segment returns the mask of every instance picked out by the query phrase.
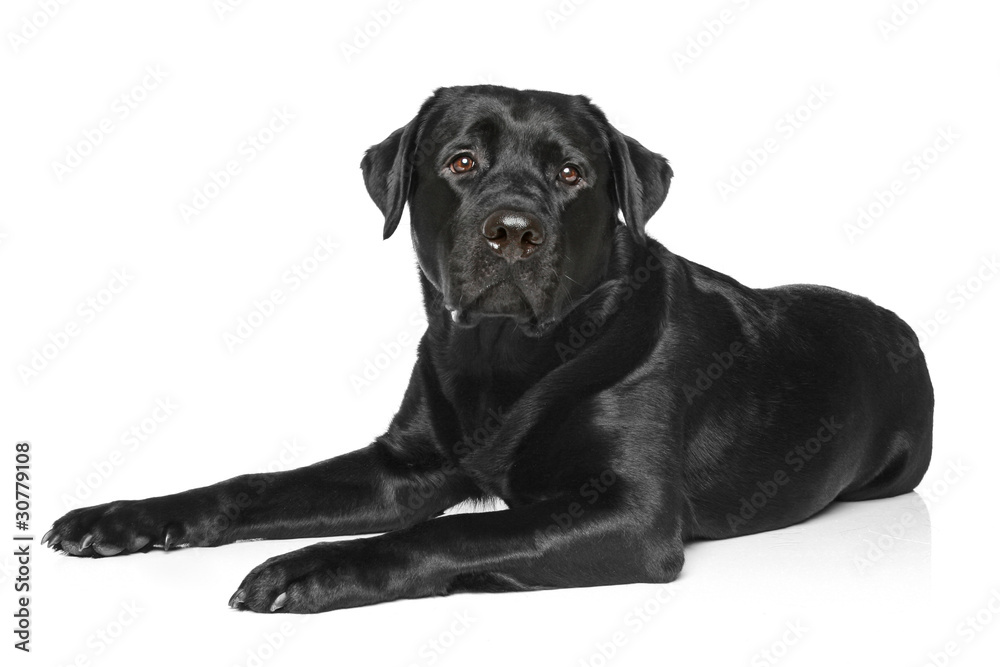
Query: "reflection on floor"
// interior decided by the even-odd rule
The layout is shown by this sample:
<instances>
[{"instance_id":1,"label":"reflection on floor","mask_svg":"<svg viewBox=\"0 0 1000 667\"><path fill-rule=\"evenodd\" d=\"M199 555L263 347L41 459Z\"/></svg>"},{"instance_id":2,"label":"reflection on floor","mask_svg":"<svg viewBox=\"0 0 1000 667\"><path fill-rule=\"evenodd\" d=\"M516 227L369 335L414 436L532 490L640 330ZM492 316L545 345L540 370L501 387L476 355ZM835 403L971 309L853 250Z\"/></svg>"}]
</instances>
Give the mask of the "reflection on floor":
<instances>
[{"instance_id":1,"label":"reflection on floor","mask_svg":"<svg viewBox=\"0 0 1000 667\"><path fill-rule=\"evenodd\" d=\"M929 585L931 566L931 531L930 516L925 501L914 492L892 498L848 503L836 503L807 521L787 528L728 540L695 542L687 546L684 574L691 576L728 577L733 574L752 579L777 570L793 589L796 581L805 585L814 593L818 587L848 592L854 588L870 590L874 583L882 590L899 589L896 593L908 595Z\"/></svg>"}]
</instances>

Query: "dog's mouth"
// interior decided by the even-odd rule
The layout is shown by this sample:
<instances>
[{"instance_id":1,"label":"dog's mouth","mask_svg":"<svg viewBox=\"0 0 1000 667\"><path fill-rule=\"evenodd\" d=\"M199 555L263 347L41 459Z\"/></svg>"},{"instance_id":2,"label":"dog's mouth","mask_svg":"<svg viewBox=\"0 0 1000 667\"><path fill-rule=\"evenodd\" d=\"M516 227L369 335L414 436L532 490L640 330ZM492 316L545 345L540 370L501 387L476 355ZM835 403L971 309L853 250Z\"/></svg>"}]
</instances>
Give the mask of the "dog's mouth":
<instances>
[{"instance_id":1,"label":"dog's mouth","mask_svg":"<svg viewBox=\"0 0 1000 667\"><path fill-rule=\"evenodd\" d=\"M471 301L454 307L448 306L453 322L459 327L473 327L490 318L502 318L512 321L526 335L534 337L541 336L555 325L559 318L552 314L545 312L532 302L517 283L508 276L490 284L478 293Z\"/></svg>"}]
</instances>

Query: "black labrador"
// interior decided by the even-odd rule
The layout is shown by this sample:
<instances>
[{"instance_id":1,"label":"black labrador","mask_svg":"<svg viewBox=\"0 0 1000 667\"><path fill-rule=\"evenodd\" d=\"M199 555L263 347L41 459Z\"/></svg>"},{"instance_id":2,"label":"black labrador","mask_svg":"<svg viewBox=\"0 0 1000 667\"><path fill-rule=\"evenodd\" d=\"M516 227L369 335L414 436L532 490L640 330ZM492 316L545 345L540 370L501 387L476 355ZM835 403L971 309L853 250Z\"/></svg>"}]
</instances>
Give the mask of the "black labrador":
<instances>
[{"instance_id":1,"label":"black labrador","mask_svg":"<svg viewBox=\"0 0 1000 667\"><path fill-rule=\"evenodd\" d=\"M645 235L644 226L665 200L673 173L666 160L615 129L586 97L491 86L441 88L423 104L415 118L367 151L361 164L367 190L385 216L384 237L394 233L407 202L428 324L402 404L387 431L365 448L293 471L243 476L179 494L71 510L42 538L53 547L75 556L110 556L162 548L215 546L245 540L383 533L369 538L320 543L269 560L248 573L229 603L240 610L306 613L464 591L510 591L675 580L682 567L685 540L739 536L800 523L837 500L884 498L913 490L929 467L934 394L915 332L891 312L853 294L810 284L756 290L672 253ZM501 498L509 509L438 516L458 502Z\"/></svg>"}]
</instances>

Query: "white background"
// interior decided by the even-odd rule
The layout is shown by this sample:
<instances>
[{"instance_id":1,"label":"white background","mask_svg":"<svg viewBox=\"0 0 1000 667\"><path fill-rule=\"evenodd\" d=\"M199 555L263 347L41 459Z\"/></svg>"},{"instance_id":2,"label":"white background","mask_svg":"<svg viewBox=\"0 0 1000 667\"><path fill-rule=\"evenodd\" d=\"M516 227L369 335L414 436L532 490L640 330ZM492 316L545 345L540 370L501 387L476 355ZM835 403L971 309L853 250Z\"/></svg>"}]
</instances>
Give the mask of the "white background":
<instances>
[{"instance_id":1,"label":"white background","mask_svg":"<svg viewBox=\"0 0 1000 667\"><path fill-rule=\"evenodd\" d=\"M623 0L552 3L405 2L350 58L343 51L389 3L247 2L221 15L214 3L69 2L48 19L33 0L4 2L0 66L0 431L11 479L15 441L32 442L32 654L12 649L13 546L1 548L4 664L65 665L201 664L222 665L373 664L383 665L932 664L981 665L1000 650L1000 579L996 529L997 308L1000 287L987 262L1000 250L996 213L1000 4L983 1L904 3L909 13L895 13L893 1L672 3L662 7ZM300 466L363 446L384 429L401 398L422 327L416 273L405 217L398 234L383 243L381 215L365 193L358 165L364 150L406 122L437 86L484 82L589 95L622 130L670 159L678 176L648 231L674 251L754 286L814 281L868 296L920 329L936 391L934 460L917 496L837 506L813 520L779 532L689 546L685 568L677 583L405 601L305 618L230 612L225 603L246 572L264 559L311 542L298 540L91 561L40 550L36 539L70 506L174 492L250 471ZM275 288L287 298L232 352L223 338ZM230 159L241 171L190 221L180 212ZM320 236L339 246L296 290L282 276L310 257ZM240 144L266 127L276 108L295 118L249 161ZM896 179L899 193L859 236L846 233L862 206L876 212ZM2 531L6 545L13 533L13 483L5 484ZM727 198L718 189L735 171L754 172ZM72 150L88 154L66 174L56 167ZM178 405L162 423L152 421L158 399ZM122 269L131 278L119 294L102 291ZM382 366L365 387L351 385L369 363ZM775 148L761 167L744 162L766 145ZM22 373L37 352L49 355L36 375ZM72 323L80 328L61 350L51 346ZM107 299L101 313L87 315L87 299ZM392 359L382 349L401 335L406 339ZM132 428L147 429L142 441L122 441ZM104 119L111 132L87 146ZM932 163L912 171L924 151ZM793 133L784 117L799 113Z\"/></svg>"}]
</instances>

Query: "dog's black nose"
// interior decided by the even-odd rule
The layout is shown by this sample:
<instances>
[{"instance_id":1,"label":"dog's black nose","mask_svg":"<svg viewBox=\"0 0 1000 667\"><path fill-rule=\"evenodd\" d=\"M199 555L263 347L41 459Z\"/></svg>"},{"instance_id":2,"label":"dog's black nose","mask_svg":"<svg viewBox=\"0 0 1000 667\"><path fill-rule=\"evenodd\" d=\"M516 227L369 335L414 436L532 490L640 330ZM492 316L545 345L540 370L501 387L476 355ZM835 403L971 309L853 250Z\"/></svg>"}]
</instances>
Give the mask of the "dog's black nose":
<instances>
[{"instance_id":1,"label":"dog's black nose","mask_svg":"<svg viewBox=\"0 0 1000 667\"><path fill-rule=\"evenodd\" d=\"M499 255L512 262L528 257L544 242L545 236L541 223L533 216L527 213L507 210L499 210L490 215L486 220L483 226L482 232L489 246Z\"/></svg>"}]
</instances>

